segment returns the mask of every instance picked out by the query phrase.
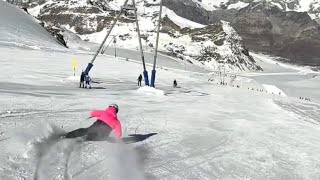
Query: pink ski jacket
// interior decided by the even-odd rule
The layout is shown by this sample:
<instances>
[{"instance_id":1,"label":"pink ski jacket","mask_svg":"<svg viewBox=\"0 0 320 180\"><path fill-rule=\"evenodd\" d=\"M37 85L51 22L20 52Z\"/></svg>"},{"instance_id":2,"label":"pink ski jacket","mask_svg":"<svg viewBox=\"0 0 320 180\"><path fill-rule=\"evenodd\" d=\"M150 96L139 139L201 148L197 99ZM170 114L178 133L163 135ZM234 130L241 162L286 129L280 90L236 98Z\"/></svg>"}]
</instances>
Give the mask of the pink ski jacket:
<instances>
[{"instance_id":1,"label":"pink ski jacket","mask_svg":"<svg viewBox=\"0 0 320 180\"><path fill-rule=\"evenodd\" d=\"M95 117L100 120L107 124L108 125L114 130L115 130L117 138L119 138L123 135L122 134L121 124L117 117L116 109L113 107L109 107L105 110L99 110L91 111L91 114L90 112L91 117Z\"/></svg>"}]
</instances>

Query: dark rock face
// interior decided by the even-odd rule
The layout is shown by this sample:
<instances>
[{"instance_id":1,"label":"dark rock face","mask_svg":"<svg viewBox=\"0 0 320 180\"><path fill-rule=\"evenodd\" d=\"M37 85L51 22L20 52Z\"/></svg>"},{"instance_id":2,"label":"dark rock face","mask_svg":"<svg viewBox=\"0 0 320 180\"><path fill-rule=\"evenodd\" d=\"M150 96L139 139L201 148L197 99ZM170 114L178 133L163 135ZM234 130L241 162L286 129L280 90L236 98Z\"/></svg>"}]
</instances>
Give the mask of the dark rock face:
<instances>
[{"instance_id":1,"label":"dark rock face","mask_svg":"<svg viewBox=\"0 0 320 180\"><path fill-rule=\"evenodd\" d=\"M47 31L51 33L51 34L59 43L67 48L68 48L67 43L64 39L64 35L63 37L62 32L63 30L58 28L49 26L45 26L44 23L41 23L41 24Z\"/></svg>"},{"instance_id":2,"label":"dark rock face","mask_svg":"<svg viewBox=\"0 0 320 180\"><path fill-rule=\"evenodd\" d=\"M192 21L197 22L203 24L208 24L209 18L209 12L206 11L201 7L197 4L191 0L163 0L163 5L174 11L176 14L182 17L184 17Z\"/></svg>"},{"instance_id":3,"label":"dark rock face","mask_svg":"<svg viewBox=\"0 0 320 180\"><path fill-rule=\"evenodd\" d=\"M191 29L189 28L182 28L182 29L173 22L166 16L162 20L162 26L161 31L170 35L175 38L179 38L179 36L186 35L191 37L192 42L201 43L209 41L213 42L215 46L203 46L199 53L196 56L195 54L191 55L187 53L184 45L179 45L174 43L170 43L166 45L166 50L168 55L180 58L185 60L184 56L191 56L196 60L203 64L211 64L212 62L216 62L215 66L227 64L228 69L237 69L243 71L249 70L256 71L261 71L263 70L260 66L256 65L254 60L244 45L242 39L234 31L227 34L223 28L227 26L226 22L222 22L211 24L202 28ZM218 49L222 46L229 48L232 52L232 54L225 53Z\"/></svg>"},{"instance_id":4,"label":"dark rock face","mask_svg":"<svg viewBox=\"0 0 320 180\"><path fill-rule=\"evenodd\" d=\"M269 9L265 9L262 4L252 4L247 7L239 11L231 23L231 24L244 40L245 44L251 49L257 51L261 51L271 53L271 54L291 59L293 62L304 65L320 65L320 26L313 20L309 16L306 12L302 13L293 11L289 12L283 12L276 7Z\"/></svg>"},{"instance_id":5,"label":"dark rock face","mask_svg":"<svg viewBox=\"0 0 320 180\"><path fill-rule=\"evenodd\" d=\"M311 19L309 15L305 12L299 12L291 11L285 12L276 6L267 6L266 1L254 2L250 0L245 2L252 3L246 7L239 10L232 9L230 10L219 10L208 12L196 4L191 3L192 0L169 0L165 1L167 7L174 10L179 15L199 23L206 24L211 24L221 20L229 21L234 28L243 39L247 47L255 51L261 51L285 58L289 58L292 62L304 65L320 65L320 25L316 21ZM292 1L291 5L293 9L297 2ZM191 6L187 8L186 6Z\"/></svg>"},{"instance_id":6,"label":"dark rock face","mask_svg":"<svg viewBox=\"0 0 320 180\"><path fill-rule=\"evenodd\" d=\"M94 6L78 7L72 8L68 7L74 2L64 1L64 4L59 4L59 2L53 3L48 5L44 8L41 9L38 19L45 22L51 26L61 27L65 25L69 24L70 27L74 27L75 31L80 35L87 34L100 31L106 26L108 22L110 22L112 18L105 18L101 16L97 15L97 16L90 17L91 14L98 14L104 12L100 7Z\"/></svg>"},{"instance_id":7,"label":"dark rock face","mask_svg":"<svg viewBox=\"0 0 320 180\"><path fill-rule=\"evenodd\" d=\"M64 3L54 3L47 5L41 10L39 15L37 18L40 20L45 22L51 26L62 27L69 24L69 27L73 27L77 34L81 35L85 34L89 34L102 31L104 28L109 26L113 20L115 15L117 12L109 8L106 3L101 2L97 1L98 2L92 1L87 1L88 4L82 7L78 7L70 8L70 4L77 3L73 1L63 0ZM131 23L135 21L133 20L121 17L118 22L126 22ZM104 15L105 12L108 12L108 15Z\"/></svg>"}]
</instances>

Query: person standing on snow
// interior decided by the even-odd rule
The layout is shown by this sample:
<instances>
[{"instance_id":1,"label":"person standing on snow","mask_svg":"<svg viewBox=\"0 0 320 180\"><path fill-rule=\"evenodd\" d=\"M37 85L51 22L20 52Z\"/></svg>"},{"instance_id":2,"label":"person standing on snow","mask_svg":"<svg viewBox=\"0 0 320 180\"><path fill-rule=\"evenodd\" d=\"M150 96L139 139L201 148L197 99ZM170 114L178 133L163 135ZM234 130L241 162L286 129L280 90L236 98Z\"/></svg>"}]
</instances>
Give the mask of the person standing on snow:
<instances>
[{"instance_id":1,"label":"person standing on snow","mask_svg":"<svg viewBox=\"0 0 320 180\"><path fill-rule=\"evenodd\" d=\"M84 84L85 74L83 71L83 69L80 77L80 83L79 87L80 89L82 84L82 88L84 88Z\"/></svg>"},{"instance_id":2,"label":"person standing on snow","mask_svg":"<svg viewBox=\"0 0 320 180\"><path fill-rule=\"evenodd\" d=\"M91 88L91 84L90 86L91 77L90 79L89 75L85 75L84 80L85 78L85 87L86 89L88 84L89 88L90 90Z\"/></svg>"},{"instance_id":3,"label":"person standing on snow","mask_svg":"<svg viewBox=\"0 0 320 180\"><path fill-rule=\"evenodd\" d=\"M175 78L173 82L173 87L177 87L177 82Z\"/></svg>"},{"instance_id":4,"label":"person standing on snow","mask_svg":"<svg viewBox=\"0 0 320 180\"><path fill-rule=\"evenodd\" d=\"M86 139L84 140L95 141L104 140L108 137L112 130L115 130L117 139L120 139L122 135L122 131L121 124L117 117L117 114L119 110L119 108L117 104L110 104L109 107L104 110L99 110L91 111L90 116L98 119L89 127L85 128L80 128L70 132L64 137L66 138L70 138L83 137Z\"/></svg>"},{"instance_id":5,"label":"person standing on snow","mask_svg":"<svg viewBox=\"0 0 320 180\"><path fill-rule=\"evenodd\" d=\"M142 76L141 74L140 74L137 80L138 80L138 86L141 86Z\"/></svg>"}]
</instances>

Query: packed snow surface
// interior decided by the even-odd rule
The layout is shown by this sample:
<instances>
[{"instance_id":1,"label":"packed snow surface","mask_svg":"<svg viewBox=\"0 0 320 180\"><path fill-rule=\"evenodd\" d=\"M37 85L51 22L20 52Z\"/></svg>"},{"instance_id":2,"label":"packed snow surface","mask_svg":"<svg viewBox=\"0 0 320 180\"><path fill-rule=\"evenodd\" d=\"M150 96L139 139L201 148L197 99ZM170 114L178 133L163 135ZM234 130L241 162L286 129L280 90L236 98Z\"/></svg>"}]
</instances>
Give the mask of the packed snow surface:
<instances>
[{"instance_id":1,"label":"packed snow surface","mask_svg":"<svg viewBox=\"0 0 320 180\"><path fill-rule=\"evenodd\" d=\"M92 56L79 53L50 52L9 47L1 47L2 64L0 78L1 85L0 118L1 145L0 150L0 179L32 179L35 175L40 179L65 179L70 176L74 179L83 179L107 177L111 179L191 179L260 179L266 177L277 179L293 179L319 179L320 145L318 140L320 136L319 117L320 109L319 100L315 99L311 102L303 101L291 96L286 97L250 91L245 88L237 88L207 83L208 74L175 70L157 69L156 86L167 94L160 96L148 87L138 89L136 80L142 69L141 64L105 56L98 58L90 74L94 82L91 90L78 88L78 83L73 77L71 59L78 59L80 67L85 67ZM41 143L51 134L72 130L92 124L93 120L85 120L89 115L89 111L95 109L103 109L111 103L116 103L120 106L119 117L123 126L124 136L135 133L143 134L154 133L158 134L140 143L128 145L112 144L105 142L92 142L78 143L72 140L62 140L52 144ZM267 79L277 82L278 75L263 75ZM307 82L311 79L306 75L291 72L292 76L299 75ZM172 88L173 76L181 88ZM252 79L260 76L251 74L246 77ZM295 91L296 85L291 85L291 91ZM290 88L285 93L290 95ZM76 73L79 78L80 69ZM292 77L289 73L285 77ZM304 91L299 91L304 95Z\"/></svg>"}]
</instances>

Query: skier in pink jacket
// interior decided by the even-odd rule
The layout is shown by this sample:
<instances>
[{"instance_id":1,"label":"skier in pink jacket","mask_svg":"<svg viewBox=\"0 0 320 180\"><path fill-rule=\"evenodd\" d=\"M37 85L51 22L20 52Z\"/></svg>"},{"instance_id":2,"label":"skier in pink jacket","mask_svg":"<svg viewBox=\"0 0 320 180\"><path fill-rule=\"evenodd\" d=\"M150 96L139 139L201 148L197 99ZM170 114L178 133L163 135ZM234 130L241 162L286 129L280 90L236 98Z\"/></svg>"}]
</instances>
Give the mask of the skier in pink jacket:
<instances>
[{"instance_id":1,"label":"skier in pink jacket","mask_svg":"<svg viewBox=\"0 0 320 180\"><path fill-rule=\"evenodd\" d=\"M121 124L117 117L117 114L119 110L119 108L117 104L111 104L107 109L103 110L99 110L91 111L90 115L93 117L97 118L97 122L96 120L90 127L86 128L80 128L71 132L67 133L66 138L70 138L83 137L87 140L92 141L104 140L104 139L108 138L112 130L115 130L116 134L116 136L119 140L121 138L122 134Z\"/></svg>"}]
</instances>

